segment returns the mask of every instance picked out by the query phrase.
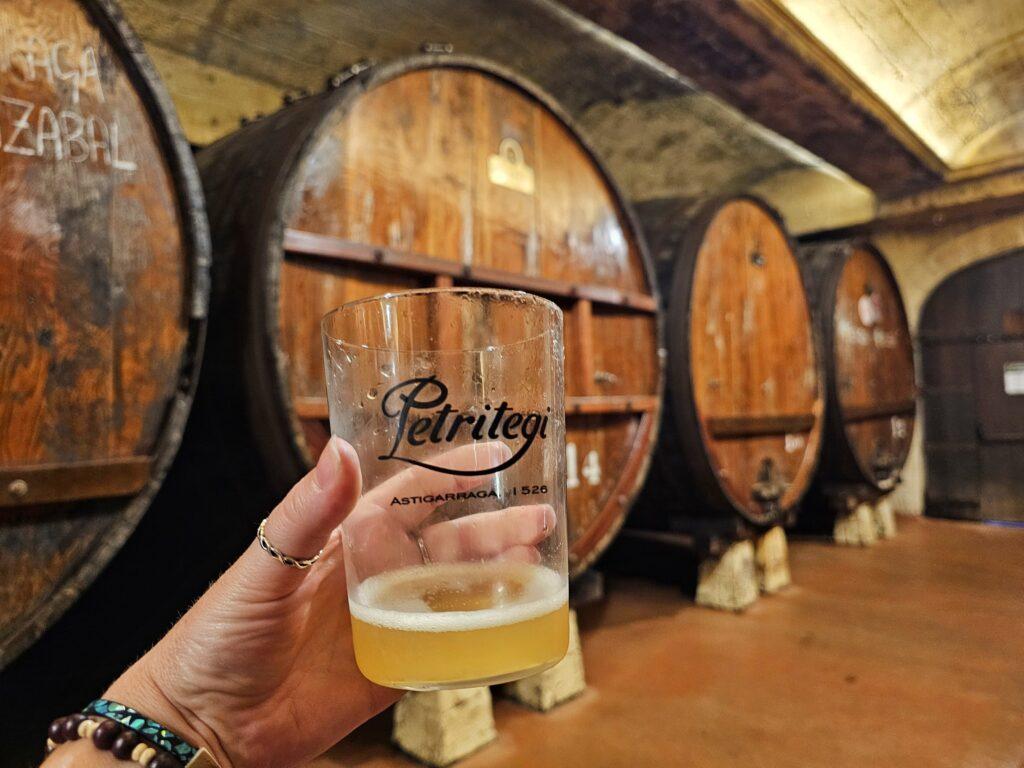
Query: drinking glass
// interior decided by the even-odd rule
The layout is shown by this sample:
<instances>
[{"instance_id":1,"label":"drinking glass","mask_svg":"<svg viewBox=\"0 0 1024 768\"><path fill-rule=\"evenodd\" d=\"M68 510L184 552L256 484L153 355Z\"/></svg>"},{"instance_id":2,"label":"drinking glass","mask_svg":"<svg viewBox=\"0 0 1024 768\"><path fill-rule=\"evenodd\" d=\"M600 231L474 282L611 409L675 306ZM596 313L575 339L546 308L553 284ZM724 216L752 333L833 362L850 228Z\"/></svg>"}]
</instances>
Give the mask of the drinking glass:
<instances>
[{"instance_id":1,"label":"drinking glass","mask_svg":"<svg viewBox=\"0 0 1024 768\"><path fill-rule=\"evenodd\" d=\"M331 431L353 444L362 465L363 497L342 526L356 662L364 675L380 685L413 690L468 687L509 681L546 669L561 660L568 645L568 629L562 311L550 301L518 291L455 287L393 293L349 303L323 317L322 328Z\"/></svg>"}]
</instances>

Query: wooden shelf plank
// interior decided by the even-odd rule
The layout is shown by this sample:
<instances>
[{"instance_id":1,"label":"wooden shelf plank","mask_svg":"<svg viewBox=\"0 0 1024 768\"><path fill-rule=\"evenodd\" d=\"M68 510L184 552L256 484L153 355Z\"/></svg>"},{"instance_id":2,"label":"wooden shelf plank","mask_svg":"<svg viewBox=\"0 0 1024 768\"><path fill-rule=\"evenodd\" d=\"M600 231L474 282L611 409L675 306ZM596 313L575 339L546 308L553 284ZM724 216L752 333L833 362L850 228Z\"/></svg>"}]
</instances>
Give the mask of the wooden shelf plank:
<instances>
[{"instance_id":1,"label":"wooden shelf plank","mask_svg":"<svg viewBox=\"0 0 1024 768\"><path fill-rule=\"evenodd\" d=\"M567 298L587 299L596 303L627 308L640 312L653 313L657 311L657 303L653 296L637 292L623 291L608 286L584 285L490 268L469 265L425 255L374 246L289 228L284 231L284 249L286 254L331 259L352 263L376 265L381 267L436 276L444 275L486 285L519 289L542 295Z\"/></svg>"},{"instance_id":2,"label":"wooden shelf plank","mask_svg":"<svg viewBox=\"0 0 1024 768\"><path fill-rule=\"evenodd\" d=\"M141 456L104 460L0 467L0 508L98 498L109 498L134 494L145 486L152 474L153 460L147 456Z\"/></svg>"},{"instance_id":3,"label":"wooden shelf plank","mask_svg":"<svg viewBox=\"0 0 1024 768\"><path fill-rule=\"evenodd\" d=\"M325 420L329 419L329 408L327 398L306 397L294 398L293 406L296 414L300 419L320 419Z\"/></svg>"},{"instance_id":4,"label":"wooden shelf plank","mask_svg":"<svg viewBox=\"0 0 1024 768\"><path fill-rule=\"evenodd\" d=\"M651 395L623 395L613 396L566 397L565 412L570 415L575 414L637 413L655 411L659 403L658 397ZM295 413L301 419L316 419L325 420L329 418L327 399L323 398L297 398L294 402Z\"/></svg>"},{"instance_id":5,"label":"wooden shelf plank","mask_svg":"<svg viewBox=\"0 0 1024 768\"><path fill-rule=\"evenodd\" d=\"M660 400L654 395L617 395L608 396L566 397L565 409L567 414L635 413L656 411Z\"/></svg>"},{"instance_id":6,"label":"wooden shelf plank","mask_svg":"<svg viewBox=\"0 0 1024 768\"><path fill-rule=\"evenodd\" d=\"M707 429L713 438L726 439L809 432L817 420L813 413L793 414L756 415L733 417L711 417L706 420Z\"/></svg>"},{"instance_id":7,"label":"wooden shelf plank","mask_svg":"<svg viewBox=\"0 0 1024 768\"><path fill-rule=\"evenodd\" d=\"M866 405L845 405L842 410L844 423L853 423L896 416L910 416L916 414L916 403L913 399L895 402L885 403L877 403Z\"/></svg>"},{"instance_id":8,"label":"wooden shelf plank","mask_svg":"<svg viewBox=\"0 0 1024 768\"><path fill-rule=\"evenodd\" d=\"M848 424L875 419L887 419L893 416L912 416L918 412L918 404L913 400L901 400L897 402L873 402L864 406L843 406L843 421Z\"/></svg>"}]
</instances>

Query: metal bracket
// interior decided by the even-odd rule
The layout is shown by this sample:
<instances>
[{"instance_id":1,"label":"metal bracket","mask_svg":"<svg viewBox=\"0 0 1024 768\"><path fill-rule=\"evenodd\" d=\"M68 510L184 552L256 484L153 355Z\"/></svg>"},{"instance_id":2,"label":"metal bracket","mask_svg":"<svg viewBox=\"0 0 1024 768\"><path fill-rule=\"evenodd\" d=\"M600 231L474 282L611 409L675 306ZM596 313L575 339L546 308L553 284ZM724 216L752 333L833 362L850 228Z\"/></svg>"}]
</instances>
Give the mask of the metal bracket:
<instances>
[{"instance_id":1,"label":"metal bracket","mask_svg":"<svg viewBox=\"0 0 1024 768\"><path fill-rule=\"evenodd\" d=\"M425 54L431 54L435 55L442 54L452 54L454 50L453 44L446 42L422 42L420 48L421 52Z\"/></svg>"},{"instance_id":2,"label":"metal bracket","mask_svg":"<svg viewBox=\"0 0 1024 768\"><path fill-rule=\"evenodd\" d=\"M282 106L288 106L310 95L309 91L304 88L293 91L288 91L283 94L282 99Z\"/></svg>"},{"instance_id":3,"label":"metal bracket","mask_svg":"<svg viewBox=\"0 0 1024 768\"><path fill-rule=\"evenodd\" d=\"M340 87L349 80L375 65L376 61L370 58L361 59L327 78L325 85L325 90L329 91L334 90Z\"/></svg>"}]
</instances>

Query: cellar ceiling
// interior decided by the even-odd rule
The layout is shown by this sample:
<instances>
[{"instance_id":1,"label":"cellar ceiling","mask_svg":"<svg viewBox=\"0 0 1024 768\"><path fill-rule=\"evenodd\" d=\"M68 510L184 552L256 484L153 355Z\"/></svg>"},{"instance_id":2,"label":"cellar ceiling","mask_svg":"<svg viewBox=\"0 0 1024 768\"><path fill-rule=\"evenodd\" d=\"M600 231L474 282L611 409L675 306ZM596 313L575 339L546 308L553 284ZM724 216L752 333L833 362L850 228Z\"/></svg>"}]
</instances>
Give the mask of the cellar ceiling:
<instances>
[{"instance_id":1,"label":"cellar ceiling","mask_svg":"<svg viewBox=\"0 0 1024 768\"><path fill-rule=\"evenodd\" d=\"M126 15L141 37L174 99L190 141L200 146L236 129L240 118L277 110L286 92L321 89L326 78L361 58L385 60L417 52L424 41L451 43L456 53L484 56L524 75L554 96L588 137L627 195L634 200L674 197L692 199L756 190L782 210L795 230L821 228L870 218L874 208L874 194L831 163L759 124L649 53L551 0L164 0L120 0ZM804 180L820 192L813 207L791 192L794 180Z\"/></svg>"},{"instance_id":2,"label":"cellar ceiling","mask_svg":"<svg viewBox=\"0 0 1024 768\"><path fill-rule=\"evenodd\" d=\"M834 58L839 78L844 70L897 120L901 121L955 174L986 171L1019 164L1024 160L1024 3L1017 0L773 0L766 0L766 12L784 14L794 22L793 33L806 36Z\"/></svg>"}]
</instances>

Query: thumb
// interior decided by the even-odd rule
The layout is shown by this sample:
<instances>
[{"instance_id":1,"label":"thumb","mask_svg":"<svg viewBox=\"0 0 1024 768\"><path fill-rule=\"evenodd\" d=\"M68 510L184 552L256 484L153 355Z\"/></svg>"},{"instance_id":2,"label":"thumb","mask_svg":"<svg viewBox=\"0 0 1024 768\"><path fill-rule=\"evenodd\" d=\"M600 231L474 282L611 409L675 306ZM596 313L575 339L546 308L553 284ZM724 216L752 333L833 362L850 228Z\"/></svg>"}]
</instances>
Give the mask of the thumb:
<instances>
[{"instance_id":1,"label":"thumb","mask_svg":"<svg viewBox=\"0 0 1024 768\"><path fill-rule=\"evenodd\" d=\"M352 446L334 435L323 450L316 466L293 487L267 518L264 528L265 539L279 552L297 559L311 559L326 545L332 533L353 508L361 493L361 475L358 458ZM262 549L255 540L239 561L247 581L250 577L266 591L283 592L295 588L307 571L286 565Z\"/></svg>"}]
</instances>

